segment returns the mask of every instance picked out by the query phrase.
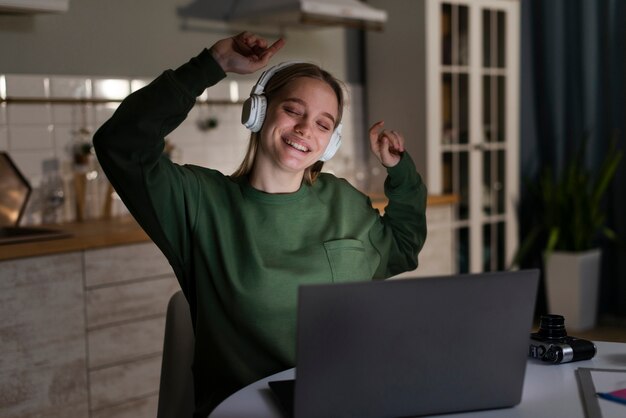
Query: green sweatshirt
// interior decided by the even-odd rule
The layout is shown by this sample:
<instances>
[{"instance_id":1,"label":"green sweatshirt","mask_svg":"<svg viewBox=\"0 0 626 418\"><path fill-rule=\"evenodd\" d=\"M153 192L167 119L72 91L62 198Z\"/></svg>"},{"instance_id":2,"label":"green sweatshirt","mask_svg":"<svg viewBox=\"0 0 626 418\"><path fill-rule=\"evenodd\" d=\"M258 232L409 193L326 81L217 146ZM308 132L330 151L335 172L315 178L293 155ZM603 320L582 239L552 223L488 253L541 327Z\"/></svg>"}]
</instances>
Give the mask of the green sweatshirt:
<instances>
[{"instance_id":1,"label":"green sweatshirt","mask_svg":"<svg viewBox=\"0 0 626 418\"><path fill-rule=\"evenodd\" d=\"M256 380L295 365L296 297L299 284L381 279L415 268L418 254L426 237L425 208L426 190L407 153L395 167L389 169L384 189L390 203L381 217L368 198L342 179L323 172L312 186L303 184L297 192L289 194L268 194L252 188L246 177L234 178L211 169L190 165L176 165L163 156L164 138L184 120L203 91L226 76L208 51L204 51L175 71L167 70L150 84L128 96L115 113L94 135L94 144L98 159L110 181L132 214L168 259L189 302L196 336L194 364L196 415L204 416L230 393Z\"/></svg>"}]
</instances>

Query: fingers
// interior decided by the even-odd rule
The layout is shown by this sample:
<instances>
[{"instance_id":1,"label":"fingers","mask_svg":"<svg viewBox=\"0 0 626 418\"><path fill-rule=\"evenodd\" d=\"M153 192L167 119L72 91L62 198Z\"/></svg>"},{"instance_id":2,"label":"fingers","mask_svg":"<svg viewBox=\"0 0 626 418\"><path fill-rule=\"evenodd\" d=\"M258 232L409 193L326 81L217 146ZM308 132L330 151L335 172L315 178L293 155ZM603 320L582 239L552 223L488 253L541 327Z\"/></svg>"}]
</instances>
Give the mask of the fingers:
<instances>
[{"instance_id":1,"label":"fingers","mask_svg":"<svg viewBox=\"0 0 626 418\"><path fill-rule=\"evenodd\" d=\"M384 165L389 167L395 165L399 161L401 154L405 151L404 142L404 138L398 131L384 129L384 121L380 121L371 126L369 133L371 145L371 148L374 153Z\"/></svg>"},{"instance_id":2,"label":"fingers","mask_svg":"<svg viewBox=\"0 0 626 418\"><path fill-rule=\"evenodd\" d=\"M233 47L234 51L246 57L253 57L255 54L250 43L244 38L243 33L233 38Z\"/></svg>"},{"instance_id":3,"label":"fingers","mask_svg":"<svg viewBox=\"0 0 626 418\"><path fill-rule=\"evenodd\" d=\"M267 47L267 41L252 33L248 32L243 32L236 37L246 50L250 52L249 57L254 58L258 60L263 52Z\"/></svg>"},{"instance_id":4,"label":"fingers","mask_svg":"<svg viewBox=\"0 0 626 418\"><path fill-rule=\"evenodd\" d=\"M285 40L281 38L276 41L269 47L267 40L250 32L242 32L235 36L219 41L210 48L211 52L213 56L225 72L233 72L241 74L246 74L254 72L267 65L269 61L285 44Z\"/></svg>"},{"instance_id":5,"label":"fingers","mask_svg":"<svg viewBox=\"0 0 626 418\"><path fill-rule=\"evenodd\" d=\"M369 131L369 135L370 141L373 146L378 139L379 135L383 129L384 125L384 120L383 122L382 120L375 123L370 127Z\"/></svg>"},{"instance_id":6,"label":"fingers","mask_svg":"<svg viewBox=\"0 0 626 418\"><path fill-rule=\"evenodd\" d=\"M243 32L233 37L234 47L235 51L247 58L257 61L259 58L259 52L261 52L263 48L261 45L265 43L266 45L266 41L254 34L249 32Z\"/></svg>"},{"instance_id":7,"label":"fingers","mask_svg":"<svg viewBox=\"0 0 626 418\"><path fill-rule=\"evenodd\" d=\"M276 41L268 48L262 53L261 58L267 63L271 57L275 55L285 44L285 39L281 38Z\"/></svg>"},{"instance_id":8,"label":"fingers","mask_svg":"<svg viewBox=\"0 0 626 418\"><path fill-rule=\"evenodd\" d=\"M388 148L390 152L397 154L404 152L404 139L402 135L396 131L392 130L390 131L384 131L384 135L389 139Z\"/></svg>"},{"instance_id":9,"label":"fingers","mask_svg":"<svg viewBox=\"0 0 626 418\"><path fill-rule=\"evenodd\" d=\"M240 46L242 52L246 52L242 54L252 60L261 62L265 65L273 55L283 47L285 43L284 39L281 38L276 41L269 47L266 39L262 38L255 34L248 32L243 32L236 36L235 40L238 46Z\"/></svg>"},{"instance_id":10,"label":"fingers","mask_svg":"<svg viewBox=\"0 0 626 418\"><path fill-rule=\"evenodd\" d=\"M384 143L393 152L399 153L404 152L404 138L398 131L384 129L384 121L379 121L372 125L369 130L369 136L372 147L376 148L380 150L380 146Z\"/></svg>"}]
</instances>

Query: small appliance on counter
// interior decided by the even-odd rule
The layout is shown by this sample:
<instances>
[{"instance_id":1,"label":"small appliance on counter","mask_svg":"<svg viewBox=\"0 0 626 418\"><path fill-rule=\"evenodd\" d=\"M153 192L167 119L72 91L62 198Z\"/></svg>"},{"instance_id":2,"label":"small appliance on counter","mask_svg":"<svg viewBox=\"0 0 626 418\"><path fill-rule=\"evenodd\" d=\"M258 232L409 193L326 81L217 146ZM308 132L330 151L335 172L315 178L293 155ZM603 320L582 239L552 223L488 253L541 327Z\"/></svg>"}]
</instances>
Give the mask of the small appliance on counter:
<instances>
[{"instance_id":1,"label":"small appliance on counter","mask_svg":"<svg viewBox=\"0 0 626 418\"><path fill-rule=\"evenodd\" d=\"M0 152L0 245L4 244L43 240L68 237L72 234L60 230L37 227L23 227L19 226L20 221L27 205L32 189L28 181L22 174L6 152Z\"/></svg>"}]
</instances>

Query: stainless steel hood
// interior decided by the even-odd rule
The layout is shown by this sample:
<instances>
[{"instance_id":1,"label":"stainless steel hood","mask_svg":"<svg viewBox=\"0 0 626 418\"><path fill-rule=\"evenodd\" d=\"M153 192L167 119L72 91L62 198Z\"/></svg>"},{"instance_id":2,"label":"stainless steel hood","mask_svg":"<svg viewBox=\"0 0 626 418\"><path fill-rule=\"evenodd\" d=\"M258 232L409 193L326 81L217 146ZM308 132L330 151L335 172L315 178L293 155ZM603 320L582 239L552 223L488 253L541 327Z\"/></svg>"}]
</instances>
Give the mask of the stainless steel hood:
<instances>
[{"instance_id":1,"label":"stainless steel hood","mask_svg":"<svg viewBox=\"0 0 626 418\"><path fill-rule=\"evenodd\" d=\"M63 13L68 11L69 7L69 0L0 0L0 14L7 13L20 13L25 14L48 13Z\"/></svg>"},{"instance_id":2,"label":"stainless steel hood","mask_svg":"<svg viewBox=\"0 0 626 418\"><path fill-rule=\"evenodd\" d=\"M357 0L241 0L235 1L226 19L233 22L246 22L262 24L275 24L283 26L344 26L375 30L382 30L387 18L386 11L374 8Z\"/></svg>"}]
</instances>

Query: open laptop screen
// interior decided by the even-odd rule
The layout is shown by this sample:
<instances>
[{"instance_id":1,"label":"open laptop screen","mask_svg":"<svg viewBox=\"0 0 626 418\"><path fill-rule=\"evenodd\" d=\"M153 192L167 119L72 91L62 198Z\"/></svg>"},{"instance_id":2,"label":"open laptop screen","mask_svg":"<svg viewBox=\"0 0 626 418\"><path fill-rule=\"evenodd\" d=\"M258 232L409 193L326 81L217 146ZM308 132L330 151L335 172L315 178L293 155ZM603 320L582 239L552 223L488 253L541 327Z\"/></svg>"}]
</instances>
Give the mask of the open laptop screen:
<instances>
[{"instance_id":1,"label":"open laptop screen","mask_svg":"<svg viewBox=\"0 0 626 418\"><path fill-rule=\"evenodd\" d=\"M26 179L20 172L9 156L6 152L0 152L0 227L11 227L18 226L20 218L22 216L31 191L31 187Z\"/></svg>"}]
</instances>

